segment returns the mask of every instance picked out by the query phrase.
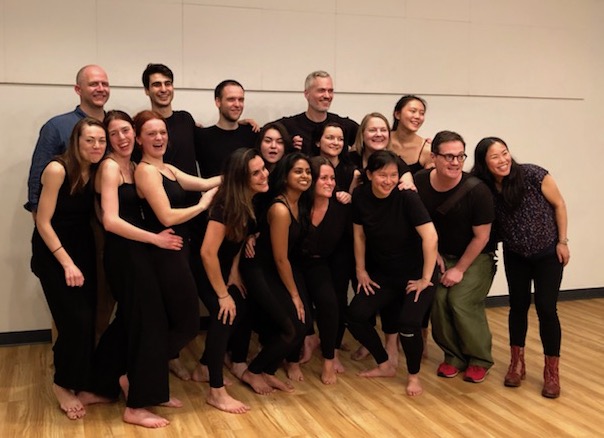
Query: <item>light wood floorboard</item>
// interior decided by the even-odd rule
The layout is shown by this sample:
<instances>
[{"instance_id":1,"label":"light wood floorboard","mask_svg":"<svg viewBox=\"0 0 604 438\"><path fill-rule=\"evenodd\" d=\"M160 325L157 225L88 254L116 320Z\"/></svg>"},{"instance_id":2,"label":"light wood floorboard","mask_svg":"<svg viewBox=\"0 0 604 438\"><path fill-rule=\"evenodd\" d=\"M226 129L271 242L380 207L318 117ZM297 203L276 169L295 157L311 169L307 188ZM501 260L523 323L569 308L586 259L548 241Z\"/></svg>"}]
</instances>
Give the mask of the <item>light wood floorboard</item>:
<instances>
[{"instance_id":1,"label":"light wood floorboard","mask_svg":"<svg viewBox=\"0 0 604 438\"><path fill-rule=\"evenodd\" d=\"M601 338L604 328L604 299L587 300L560 302L559 309L563 330L561 369L562 396L554 401L541 397L543 358L535 312L531 309L527 347L527 378L519 389L505 388L502 383L508 363L507 307L493 308L487 310L493 336L493 352L496 364L483 384L465 383L460 376L452 379L437 378L435 372L442 355L431 339L429 343L429 358L424 361L421 372L425 393L419 398L405 396L404 368L400 367L397 377L388 379L365 379L356 376L356 372L375 365L371 359L360 362L352 362L346 353L343 360L348 372L339 376L337 385L325 386L319 380L321 361L318 353L304 368L306 382L296 383L294 394L277 393L261 397L239 382L228 388L233 395L251 405L252 411L244 415L225 414L207 405L204 400L207 384L180 381L171 376L172 393L186 404L182 409L157 408L156 411L172 422L166 429L150 430L122 423L123 401L107 405L90 406L84 420L70 421L61 412L51 392L52 358L50 344L0 347L0 437L86 437L308 437L473 437L604 437L604 345ZM203 333L184 350L183 359L191 369L203 347ZM356 348L356 342L347 336L348 344Z\"/></svg>"}]
</instances>

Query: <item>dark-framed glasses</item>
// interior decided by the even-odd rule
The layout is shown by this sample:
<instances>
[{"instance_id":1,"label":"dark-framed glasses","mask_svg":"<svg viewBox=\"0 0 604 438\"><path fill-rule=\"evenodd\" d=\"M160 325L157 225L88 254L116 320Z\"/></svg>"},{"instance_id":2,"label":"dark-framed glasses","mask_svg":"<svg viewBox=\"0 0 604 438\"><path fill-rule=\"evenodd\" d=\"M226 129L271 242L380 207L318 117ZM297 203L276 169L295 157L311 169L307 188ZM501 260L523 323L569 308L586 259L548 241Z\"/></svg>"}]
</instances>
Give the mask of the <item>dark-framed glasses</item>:
<instances>
[{"instance_id":1,"label":"dark-framed glasses","mask_svg":"<svg viewBox=\"0 0 604 438\"><path fill-rule=\"evenodd\" d=\"M467 155L464 153L459 155L449 154L444 154L438 153L435 155L441 156L448 162L453 162L456 158L459 163L463 162L467 159Z\"/></svg>"}]
</instances>

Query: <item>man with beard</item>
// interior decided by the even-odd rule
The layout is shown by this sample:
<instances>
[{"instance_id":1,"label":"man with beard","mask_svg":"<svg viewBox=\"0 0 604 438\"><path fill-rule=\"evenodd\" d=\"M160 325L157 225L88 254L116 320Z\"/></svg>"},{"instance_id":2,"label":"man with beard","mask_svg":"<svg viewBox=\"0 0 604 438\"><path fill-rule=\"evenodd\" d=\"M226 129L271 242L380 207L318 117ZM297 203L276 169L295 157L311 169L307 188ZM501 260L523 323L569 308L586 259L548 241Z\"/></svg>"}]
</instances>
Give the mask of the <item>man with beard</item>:
<instances>
[{"instance_id":1,"label":"man with beard","mask_svg":"<svg viewBox=\"0 0 604 438\"><path fill-rule=\"evenodd\" d=\"M308 75L305 81L304 96L308 103L307 110L300 114L276 120L285 126L292 139L294 147L309 155L318 155L318 148L312 144L313 132L328 122L336 122L344 128L345 148L350 147L354 142L359 125L352 119L328 112L334 96L333 81L329 73L322 71L314 71Z\"/></svg>"},{"instance_id":2,"label":"man with beard","mask_svg":"<svg viewBox=\"0 0 604 438\"><path fill-rule=\"evenodd\" d=\"M105 115L104 106L110 97L110 89L107 75L103 68L97 65L86 65L79 70L76 76L76 82L74 89L80 98L80 103L73 111L53 117L44 124L40 131L39 137L34 150L28 180L28 202L23 206L35 216L37 210L40 191L40 180L42 172L53 157L64 152L73 128L79 120L88 116L102 121Z\"/></svg>"},{"instance_id":3,"label":"man with beard","mask_svg":"<svg viewBox=\"0 0 604 438\"><path fill-rule=\"evenodd\" d=\"M240 118L244 109L245 92L243 86L236 80L229 79L221 82L217 85L214 92L215 102L219 112L219 120L215 125L199 129L196 146L196 154L201 176L207 178L220 174L224 163L229 155L237 149L242 147L253 148L258 134L253 129L254 125L253 121L246 121L246 124L240 124Z\"/></svg>"}]
</instances>

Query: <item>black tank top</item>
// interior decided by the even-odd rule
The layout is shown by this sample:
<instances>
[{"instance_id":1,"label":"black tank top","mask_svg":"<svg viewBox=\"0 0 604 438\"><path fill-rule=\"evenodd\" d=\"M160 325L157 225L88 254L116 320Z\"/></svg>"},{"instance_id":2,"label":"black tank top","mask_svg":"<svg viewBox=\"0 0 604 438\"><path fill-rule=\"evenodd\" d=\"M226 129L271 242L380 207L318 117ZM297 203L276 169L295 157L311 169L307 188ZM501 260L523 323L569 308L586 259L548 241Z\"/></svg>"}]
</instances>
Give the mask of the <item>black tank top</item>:
<instances>
[{"instance_id":1,"label":"black tank top","mask_svg":"<svg viewBox=\"0 0 604 438\"><path fill-rule=\"evenodd\" d=\"M176 180L171 180L162 174L162 184L172 208L184 208L187 204L187 196L185 191ZM142 199L142 209L145 227L148 230L157 233L169 227L164 226L159 220L146 199ZM175 233L183 237L189 237L188 227L185 223L171 226Z\"/></svg>"}]
</instances>

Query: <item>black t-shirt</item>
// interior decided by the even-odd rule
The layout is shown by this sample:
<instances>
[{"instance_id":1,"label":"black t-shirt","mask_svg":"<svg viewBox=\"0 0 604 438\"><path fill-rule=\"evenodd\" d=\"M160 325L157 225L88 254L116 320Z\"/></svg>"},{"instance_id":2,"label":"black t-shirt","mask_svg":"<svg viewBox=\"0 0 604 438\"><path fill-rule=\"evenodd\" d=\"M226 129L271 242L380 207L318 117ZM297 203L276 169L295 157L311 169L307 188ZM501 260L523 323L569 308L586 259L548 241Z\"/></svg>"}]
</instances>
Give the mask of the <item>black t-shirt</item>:
<instances>
[{"instance_id":1,"label":"black t-shirt","mask_svg":"<svg viewBox=\"0 0 604 438\"><path fill-rule=\"evenodd\" d=\"M222 242L218 252L218 257L222 275L226 283L229 276L233 261L235 257L241 248L243 241L238 241L238 242L230 240L225 237ZM209 215L209 221L214 221L224 225L224 206L220 204L214 204L210 210Z\"/></svg>"},{"instance_id":2,"label":"black t-shirt","mask_svg":"<svg viewBox=\"0 0 604 438\"><path fill-rule=\"evenodd\" d=\"M439 237L439 250L441 254L461 257L474 236L472 227L492 223L495 219L493 198L487 186L482 182L474 187L460 199L458 203L449 210L445 216L435 211L459 189L469 177L468 173L463 173L461 182L452 189L445 192L437 192L430 183L430 170L425 170L417 173L414 177L416 187L423 202L431 215ZM491 252L495 250L494 242L490 241L481 252Z\"/></svg>"},{"instance_id":3,"label":"black t-shirt","mask_svg":"<svg viewBox=\"0 0 604 438\"><path fill-rule=\"evenodd\" d=\"M365 264L368 272L378 271L388 276L395 277L400 277L410 273L414 273L423 266L423 257L421 239L415 228L431 221L430 217L419 197L414 191L407 190L399 191L396 187L387 198L379 198L374 195L369 184L363 184L354 191L352 199L353 213L352 219L354 224L362 225L366 238Z\"/></svg>"},{"instance_id":4,"label":"black t-shirt","mask_svg":"<svg viewBox=\"0 0 604 438\"><path fill-rule=\"evenodd\" d=\"M309 119L304 112L297 115L282 118L276 121L283 124L292 138L295 136L300 135L303 139L302 152L310 156L317 155L318 148L312 144L312 140L315 130L322 126L328 122L335 122L341 124L344 130L345 143L344 147L345 149L353 144L358 130L358 124L353 120L347 117L342 117L336 114L328 112L326 120L321 122L315 122ZM285 151L287 153L292 151Z\"/></svg>"},{"instance_id":5,"label":"black t-shirt","mask_svg":"<svg viewBox=\"0 0 604 438\"><path fill-rule=\"evenodd\" d=\"M165 163L174 165L180 170L192 175L197 176L197 172L195 160L195 122L191 114L186 111L174 111L172 115L166 119L169 140L167 149L163 158Z\"/></svg>"},{"instance_id":6,"label":"black t-shirt","mask_svg":"<svg viewBox=\"0 0 604 438\"><path fill-rule=\"evenodd\" d=\"M196 129L195 150L201 176L205 178L216 176L222 173L222 169L225 162L229 155L237 149L244 147L249 148L253 148L257 138L257 133L254 133L251 126L247 125L239 125L237 129L233 130L225 130L215 125L209 127Z\"/></svg>"}]
</instances>

